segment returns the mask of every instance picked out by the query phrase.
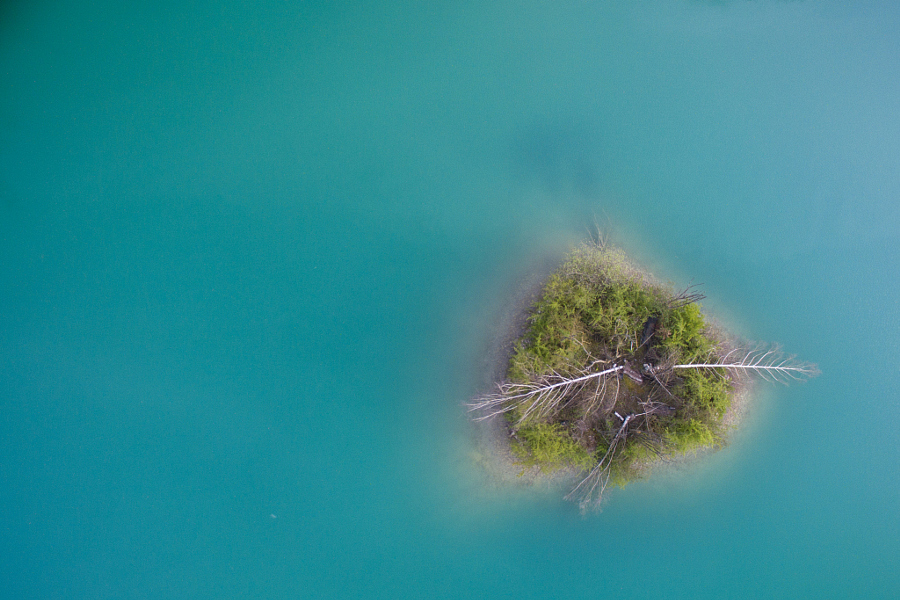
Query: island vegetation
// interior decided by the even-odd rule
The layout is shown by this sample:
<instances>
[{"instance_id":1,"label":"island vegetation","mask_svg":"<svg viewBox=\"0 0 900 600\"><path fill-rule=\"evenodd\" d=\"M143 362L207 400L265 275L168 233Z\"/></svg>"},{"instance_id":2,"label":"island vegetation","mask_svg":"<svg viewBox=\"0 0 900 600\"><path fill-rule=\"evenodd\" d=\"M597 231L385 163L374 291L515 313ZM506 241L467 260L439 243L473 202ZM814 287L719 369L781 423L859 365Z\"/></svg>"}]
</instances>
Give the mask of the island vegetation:
<instances>
[{"instance_id":1,"label":"island vegetation","mask_svg":"<svg viewBox=\"0 0 900 600\"><path fill-rule=\"evenodd\" d=\"M784 382L805 379L818 373L816 367L784 356L775 348L749 347L735 342L708 322L698 305L703 296L692 286L680 292L655 281L631 264L621 250L594 240L577 248L545 284L540 298L531 309L524 332L514 345L505 381L499 383L495 392L479 397L469 405L477 421L504 417L512 454L521 465L549 472L564 468L584 474L566 498L577 501L582 509L599 506L610 481L623 486L651 462L703 449L721 448L727 437L726 417L736 392L754 375L766 380Z\"/></svg>"}]
</instances>

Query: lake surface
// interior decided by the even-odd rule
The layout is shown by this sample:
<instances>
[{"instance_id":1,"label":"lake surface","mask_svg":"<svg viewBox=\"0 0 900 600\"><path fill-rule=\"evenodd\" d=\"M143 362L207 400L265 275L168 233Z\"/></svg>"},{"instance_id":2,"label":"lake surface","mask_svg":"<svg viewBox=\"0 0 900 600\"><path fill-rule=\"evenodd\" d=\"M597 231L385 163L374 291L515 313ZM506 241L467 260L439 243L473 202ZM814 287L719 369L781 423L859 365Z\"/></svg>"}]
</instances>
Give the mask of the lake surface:
<instances>
[{"instance_id":1,"label":"lake surface","mask_svg":"<svg viewBox=\"0 0 900 600\"><path fill-rule=\"evenodd\" d=\"M0 584L8 598L811 598L895 598L900 591L900 404L897 394L900 246L900 10L894 2L412 2L86 3L62 2L4 3L0 15ZM487 352L517 283L554 263L598 225L658 275L677 284L704 283L705 309L748 339L778 342L824 372L807 384L763 388L746 426L728 448L704 461L611 492L602 513L581 516L560 490L499 483L485 468L463 406L491 377Z\"/></svg>"}]
</instances>

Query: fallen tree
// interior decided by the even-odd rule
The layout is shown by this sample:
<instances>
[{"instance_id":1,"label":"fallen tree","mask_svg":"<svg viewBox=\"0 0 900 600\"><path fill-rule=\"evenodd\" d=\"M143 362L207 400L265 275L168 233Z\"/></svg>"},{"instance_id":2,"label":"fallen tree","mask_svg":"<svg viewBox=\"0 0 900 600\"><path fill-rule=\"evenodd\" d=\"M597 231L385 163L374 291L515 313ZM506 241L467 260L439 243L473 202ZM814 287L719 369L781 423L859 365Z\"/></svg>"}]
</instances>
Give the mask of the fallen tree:
<instances>
[{"instance_id":1,"label":"fallen tree","mask_svg":"<svg viewBox=\"0 0 900 600\"><path fill-rule=\"evenodd\" d=\"M784 383L817 375L816 367L785 356L776 348L742 347L708 325L697 304L704 297L692 286L678 293L656 282L630 264L621 251L601 243L589 243L579 247L545 285L542 296L531 311L527 329L515 347L505 381L498 384L497 391L475 399L468 407L476 420L506 418L512 451L524 463L546 471L568 466L588 471L567 497L584 508L599 506L609 482L625 483L636 475L638 465L650 459L723 445L725 432L723 420L737 385L751 377Z\"/></svg>"}]
</instances>

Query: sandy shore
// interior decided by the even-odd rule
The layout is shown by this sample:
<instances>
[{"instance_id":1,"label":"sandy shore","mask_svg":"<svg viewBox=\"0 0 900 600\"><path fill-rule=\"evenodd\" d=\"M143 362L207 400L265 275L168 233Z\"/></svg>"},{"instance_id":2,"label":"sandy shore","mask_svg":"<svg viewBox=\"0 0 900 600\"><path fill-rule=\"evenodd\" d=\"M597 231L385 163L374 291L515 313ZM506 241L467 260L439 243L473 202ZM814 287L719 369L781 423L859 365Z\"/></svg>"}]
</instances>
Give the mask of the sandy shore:
<instances>
[{"instance_id":1,"label":"sandy shore","mask_svg":"<svg viewBox=\"0 0 900 600\"><path fill-rule=\"evenodd\" d=\"M516 343L527 331L530 309L539 298L545 283L558 266L556 262L544 261L533 266L528 272L507 294L507 300L499 310L490 332L490 345L485 348L481 362L483 375L479 394L495 391L497 383L504 380ZM490 485L501 486L524 486L554 489L571 483L580 472L572 469L560 469L551 473L542 473L539 467L523 467L510 452L508 423L501 415L485 421L473 422L474 438L473 460L484 473Z\"/></svg>"}]
</instances>

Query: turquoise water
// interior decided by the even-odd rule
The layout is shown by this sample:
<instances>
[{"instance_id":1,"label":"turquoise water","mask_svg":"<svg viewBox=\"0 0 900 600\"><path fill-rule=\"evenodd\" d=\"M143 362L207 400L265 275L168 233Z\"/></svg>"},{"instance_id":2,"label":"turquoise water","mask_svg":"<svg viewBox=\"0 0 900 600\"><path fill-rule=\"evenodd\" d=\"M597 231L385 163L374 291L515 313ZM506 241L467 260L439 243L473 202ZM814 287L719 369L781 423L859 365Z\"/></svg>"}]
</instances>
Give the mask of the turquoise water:
<instances>
[{"instance_id":1,"label":"turquoise water","mask_svg":"<svg viewBox=\"0 0 900 600\"><path fill-rule=\"evenodd\" d=\"M11 3L0 9L0 393L0 587L8 598L894 598L900 588L900 468L897 379L900 199L900 12L892 2L642 2L347 3L266 1L246 3ZM680 283L704 282L705 308L750 339L774 341L820 366L824 375L804 385L765 389L747 426L730 447L698 465L614 491L602 513L583 517L554 490L498 486L478 465L462 404L485 384L491 333L517 280L587 236L596 221L607 224L616 240L664 277Z\"/></svg>"}]
</instances>

